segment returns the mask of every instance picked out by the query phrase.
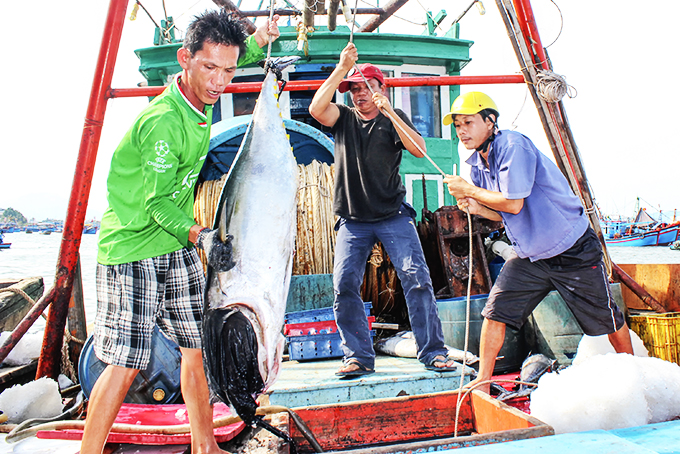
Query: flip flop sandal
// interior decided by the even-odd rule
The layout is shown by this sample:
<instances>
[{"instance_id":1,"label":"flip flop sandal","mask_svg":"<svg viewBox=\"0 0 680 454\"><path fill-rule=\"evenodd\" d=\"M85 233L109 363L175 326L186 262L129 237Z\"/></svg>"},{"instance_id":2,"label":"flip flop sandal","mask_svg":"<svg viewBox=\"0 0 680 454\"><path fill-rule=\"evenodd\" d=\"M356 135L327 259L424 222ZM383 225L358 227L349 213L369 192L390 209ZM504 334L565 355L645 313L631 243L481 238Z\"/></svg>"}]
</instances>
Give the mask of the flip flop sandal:
<instances>
[{"instance_id":1,"label":"flip flop sandal","mask_svg":"<svg viewBox=\"0 0 680 454\"><path fill-rule=\"evenodd\" d=\"M449 372L458 370L458 365L438 367L434 364L438 362L443 363L449 362L450 358L447 358L442 355L438 355L428 364L424 366L428 370L440 372Z\"/></svg>"},{"instance_id":2,"label":"flip flop sandal","mask_svg":"<svg viewBox=\"0 0 680 454\"><path fill-rule=\"evenodd\" d=\"M344 378L355 378L360 376L367 375L374 373L375 371L374 369L370 369L365 366L355 359L351 359L346 361L342 368L352 365L356 365L358 367L356 370L348 371L344 371L340 370L334 375Z\"/></svg>"}]
</instances>

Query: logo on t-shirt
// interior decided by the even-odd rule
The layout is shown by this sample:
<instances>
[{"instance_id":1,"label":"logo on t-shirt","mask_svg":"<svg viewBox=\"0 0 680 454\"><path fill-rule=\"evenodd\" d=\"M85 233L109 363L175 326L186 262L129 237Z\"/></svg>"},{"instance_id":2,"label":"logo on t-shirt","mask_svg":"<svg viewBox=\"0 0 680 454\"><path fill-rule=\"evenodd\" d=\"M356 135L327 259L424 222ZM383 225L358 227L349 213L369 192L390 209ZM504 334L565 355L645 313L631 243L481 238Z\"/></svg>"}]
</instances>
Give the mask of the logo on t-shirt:
<instances>
[{"instance_id":1,"label":"logo on t-shirt","mask_svg":"<svg viewBox=\"0 0 680 454\"><path fill-rule=\"evenodd\" d=\"M157 155L162 158L166 156L170 150L168 143L163 140L158 140L155 144L155 150Z\"/></svg>"}]
</instances>

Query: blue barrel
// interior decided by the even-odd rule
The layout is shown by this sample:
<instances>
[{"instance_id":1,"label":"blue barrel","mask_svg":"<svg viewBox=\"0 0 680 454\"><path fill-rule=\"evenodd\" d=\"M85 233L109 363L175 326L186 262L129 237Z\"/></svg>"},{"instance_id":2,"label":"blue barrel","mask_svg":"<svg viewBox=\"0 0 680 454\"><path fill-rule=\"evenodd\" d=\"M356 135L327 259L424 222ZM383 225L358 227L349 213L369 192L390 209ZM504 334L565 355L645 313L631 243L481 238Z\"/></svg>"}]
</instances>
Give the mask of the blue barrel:
<instances>
[{"instance_id":1,"label":"blue barrel","mask_svg":"<svg viewBox=\"0 0 680 454\"><path fill-rule=\"evenodd\" d=\"M467 298L463 296L450 299L444 299L436 300L442 325L444 340L447 345L462 350L465 342L465 326ZM495 362L494 374L500 374L519 371L528 351L524 337L523 328L519 331L507 326L504 343L499 354L500 359ZM480 337L483 320L481 313L488 298L488 294L470 296L470 320L468 346L468 351L479 356Z\"/></svg>"},{"instance_id":2,"label":"blue barrel","mask_svg":"<svg viewBox=\"0 0 680 454\"><path fill-rule=\"evenodd\" d=\"M150 363L146 370L140 371L131 386L124 401L125 403L146 404L169 404L176 403L181 398L180 377L180 369L181 355L178 345L167 337L155 326L152 338ZM78 372L82 389L88 398L97 380L106 367L105 363L98 359L94 351L94 339L91 335L84 345L79 361Z\"/></svg>"}]
</instances>

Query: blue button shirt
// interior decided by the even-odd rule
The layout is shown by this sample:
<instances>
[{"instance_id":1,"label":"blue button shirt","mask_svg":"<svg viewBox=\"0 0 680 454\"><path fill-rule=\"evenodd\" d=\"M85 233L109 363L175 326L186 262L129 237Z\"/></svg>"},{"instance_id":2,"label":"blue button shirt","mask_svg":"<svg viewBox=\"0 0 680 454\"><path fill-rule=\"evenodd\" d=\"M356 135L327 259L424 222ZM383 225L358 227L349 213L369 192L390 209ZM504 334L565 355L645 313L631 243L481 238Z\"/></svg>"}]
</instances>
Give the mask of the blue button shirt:
<instances>
[{"instance_id":1,"label":"blue button shirt","mask_svg":"<svg viewBox=\"0 0 680 454\"><path fill-rule=\"evenodd\" d=\"M507 199L524 199L523 209L517 215L500 211L507 235L519 257L528 258L532 261L553 257L567 250L583 235L589 224L580 200L573 193L566 179L555 164L539 151L529 139L520 133L504 130L497 134L488 155L488 169L477 151L466 161L471 167L471 180L476 186L492 191L499 192Z\"/></svg>"}]
</instances>

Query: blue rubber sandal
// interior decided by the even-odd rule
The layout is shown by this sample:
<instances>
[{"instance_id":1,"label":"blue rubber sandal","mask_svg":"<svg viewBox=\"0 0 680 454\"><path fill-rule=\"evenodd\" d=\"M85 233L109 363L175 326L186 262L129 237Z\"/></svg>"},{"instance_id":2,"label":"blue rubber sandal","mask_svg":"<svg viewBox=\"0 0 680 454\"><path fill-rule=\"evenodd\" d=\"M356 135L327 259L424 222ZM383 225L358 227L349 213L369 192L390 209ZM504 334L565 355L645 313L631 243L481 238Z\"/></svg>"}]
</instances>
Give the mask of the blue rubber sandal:
<instances>
[{"instance_id":1,"label":"blue rubber sandal","mask_svg":"<svg viewBox=\"0 0 680 454\"><path fill-rule=\"evenodd\" d=\"M334 375L344 378L355 378L357 377L371 374L376 371L365 366L355 359L349 359L343 364L343 368L352 365L356 365L358 369L350 371L344 371L340 370Z\"/></svg>"},{"instance_id":2,"label":"blue rubber sandal","mask_svg":"<svg viewBox=\"0 0 680 454\"><path fill-rule=\"evenodd\" d=\"M450 359L445 357L442 355L438 355L433 358L433 360L428 364L424 366L428 370L440 372L449 372L458 370L458 365L438 367L434 364L438 362L441 363L447 363Z\"/></svg>"}]
</instances>

